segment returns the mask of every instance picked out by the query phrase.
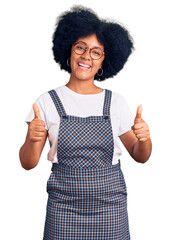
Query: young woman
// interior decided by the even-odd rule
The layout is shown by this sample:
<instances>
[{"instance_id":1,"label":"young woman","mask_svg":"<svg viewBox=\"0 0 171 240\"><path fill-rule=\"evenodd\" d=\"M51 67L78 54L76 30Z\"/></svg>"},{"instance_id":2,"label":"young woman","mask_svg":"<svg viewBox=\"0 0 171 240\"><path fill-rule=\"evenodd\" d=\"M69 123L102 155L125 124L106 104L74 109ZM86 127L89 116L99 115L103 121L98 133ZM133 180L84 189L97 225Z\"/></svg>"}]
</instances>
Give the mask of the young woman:
<instances>
[{"instance_id":1,"label":"young woman","mask_svg":"<svg viewBox=\"0 0 171 240\"><path fill-rule=\"evenodd\" d=\"M127 206L127 190L120 164L121 151L118 141L118 136L130 154L135 161L143 163L149 159L152 147L148 124L141 118L142 110L141 104L138 108L135 119L130 111L126 101L122 96L108 89L99 88L95 84L95 80L102 81L116 75L123 67L133 49L133 42L127 30L119 24L102 20L90 9L78 6L62 14L58 19L53 37L53 51L55 61L60 64L61 68L69 72L70 76L67 84L42 94L35 103L26 120L29 125L25 142L20 150L20 160L23 167L28 170L33 168L38 164L47 136L50 143L48 158L53 164L51 173L47 183L48 200L43 240L58 239L77 239L81 240L92 239L119 239L126 240L130 239Z\"/></svg>"}]
</instances>

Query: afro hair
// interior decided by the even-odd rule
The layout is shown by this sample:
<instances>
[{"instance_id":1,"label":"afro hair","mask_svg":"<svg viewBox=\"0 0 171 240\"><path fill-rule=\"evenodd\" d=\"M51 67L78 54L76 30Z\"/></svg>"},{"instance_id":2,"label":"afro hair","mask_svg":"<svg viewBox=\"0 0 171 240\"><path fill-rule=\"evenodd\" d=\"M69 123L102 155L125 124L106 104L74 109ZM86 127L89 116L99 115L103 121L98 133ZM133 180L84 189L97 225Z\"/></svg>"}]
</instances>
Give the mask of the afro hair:
<instances>
[{"instance_id":1,"label":"afro hair","mask_svg":"<svg viewBox=\"0 0 171 240\"><path fill-rule=\"evenodd\" d=\"M52 39L53 45L52 49L55 61L60 64L60 68L65 70L70 73L71 69L67 64L67 59L70 58L72 44L77 41L80 37L84 37L89 36L92 34L96 34L98 40L104 47L105 54L105 58L103 62L103 75L101 76L95 75L94 80L102 81L115 75L122 69L128 58L134 49L133 40L128 31L124 27L117 23L110 20L101 19L89 8L78 5L72 7L70 11L67 11L60 15L57 19Z\"/></svg>"}]
</instances>

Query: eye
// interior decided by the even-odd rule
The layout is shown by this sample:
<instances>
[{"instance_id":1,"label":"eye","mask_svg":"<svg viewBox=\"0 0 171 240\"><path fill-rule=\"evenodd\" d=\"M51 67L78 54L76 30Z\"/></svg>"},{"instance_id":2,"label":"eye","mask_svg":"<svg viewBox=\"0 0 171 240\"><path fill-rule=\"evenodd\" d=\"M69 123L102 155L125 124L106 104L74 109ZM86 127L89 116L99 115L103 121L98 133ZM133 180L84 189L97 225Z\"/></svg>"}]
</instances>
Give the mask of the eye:
<instances>
[{"instance_id":1,"label":"eye","mask_svg":"<svg viewBox=\"0 0 171 240\"><path fill-rule=\"evenodd\" d=\"M94 54L98 55L99 57L100 53L96 51L95 51L94 50Z\"/></svg>"},{"instance_id":2,"label":"eye","mask_svg":"<svg viewBox=\"0 0 171 240\"><path fill-rule=\"evenodd\" d=\"M78 43L74 46L78 49L85 49L85 45L81 43Z\"/></svg>"},{"instance_id":3,"label":"eye","mask_svg":"<svg viewBox=\"0 0 171 240\"><path fill-rule=\"evenodd\" d=\"M92 49L92 54L98 56L100 56L102 54L100 50L96 49Z\"/></svg>"},{"instance_id":4,"label":"eye","mask_svg":"<svg viewBox=\"0 0 171 240\"><path fill-rule=\"evenodd\" d=\"M85 49L81 46L79 45L75 47L78 49L82 50Z\"/></svg>"}]
</instances>

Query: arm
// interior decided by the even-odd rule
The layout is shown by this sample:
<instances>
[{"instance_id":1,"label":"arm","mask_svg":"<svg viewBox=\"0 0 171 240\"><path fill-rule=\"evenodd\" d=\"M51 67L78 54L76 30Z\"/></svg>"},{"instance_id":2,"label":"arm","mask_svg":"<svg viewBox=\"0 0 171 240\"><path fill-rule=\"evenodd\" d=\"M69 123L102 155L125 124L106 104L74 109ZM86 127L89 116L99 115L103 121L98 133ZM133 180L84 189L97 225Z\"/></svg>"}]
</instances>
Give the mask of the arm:
<instances>
[{"instance_id":1,"label":"arm","mask_svg":"<svg viewBox=\"0 0 171 240\"><path fill-rule=\"evenodd\" d=\"M132 126L132 130L129 131L119 136L122 142L134 160L138 162L145 163L149 158L151 154L152 148L152 143L150 137L150 133L149 128L146 122L142 119L141 114L142 116L142 106L139 106L137 110L137 113L134 121L134 125Z\"/></svg>"},{"instance_id":2,"label":"arm","mask_svg":"<svg viewBox=\"0 0 171 240\"><path fill-rule=\"evenodd\" d=\"M151 154L152 148L152 146L151 139L148 139L148 140L144 142L140 142L137 138L132 130L131 130L127 132L121 135L120 134L120 139L127 150L131 156L134 160L141 163L145 163L149 158Z\"/></svg>"},{"instance_id":3,"label":"arm","mask_svg":"<svg viewBox=\"0 0 171 240\"><path fill-rule=\"evenodd\" d=\"M20 149L19 154L21 164L24 169L29 170L35 167L38 163L43 149L47 138L47 131L45 128L45 132L41 140L41 141L34 142L30 140L29 135L29 128L28 126L28 130L25 142Z\"/></svg>"},{"instance_id":4,"label":"arm","mask_svg":"<svg viewBox=\"0 0 171 240\"><path fill-rule=\"evenodd\" d=\"M45 128L45 124L41 118L39 110L37 105L34 105L33 107L35 114L35 118L31 121L29 125L27 134L25 142L21 148L20 147L19 156L21 164L24 169L29 170L35 167L38 163L44 146L47 138L47 131Z\"/></svg>"}]
</instances>

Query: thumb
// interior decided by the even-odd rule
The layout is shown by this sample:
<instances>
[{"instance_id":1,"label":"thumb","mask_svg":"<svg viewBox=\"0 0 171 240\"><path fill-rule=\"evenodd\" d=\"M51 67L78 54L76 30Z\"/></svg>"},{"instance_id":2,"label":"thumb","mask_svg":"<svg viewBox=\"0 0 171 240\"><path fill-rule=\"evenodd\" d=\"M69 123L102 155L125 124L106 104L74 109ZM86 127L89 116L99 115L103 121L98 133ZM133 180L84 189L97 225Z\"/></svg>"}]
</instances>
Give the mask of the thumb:
<instances>
[{"instance_id":1,"label":"thumb","mask_svg":"<svg viewBox=\"0 0 171 240\"><path fill-rule=\"evenodd\" d=\"M42 120L40 113L39 108L37 105L37 104L34 103L33 105L33 109L35 116L35 118Z\"/></svg>"},{"instance_id":2,"label":"thumb","mask_svg":"<svg viewBox=\"0 0 171 240\"><path fill-rule=\"evenodd\" d=\"M135 122L139 122L141 120L142 112L142 105L139 105L137 109L135 120Z\"/></svg>"}]
</instances>

